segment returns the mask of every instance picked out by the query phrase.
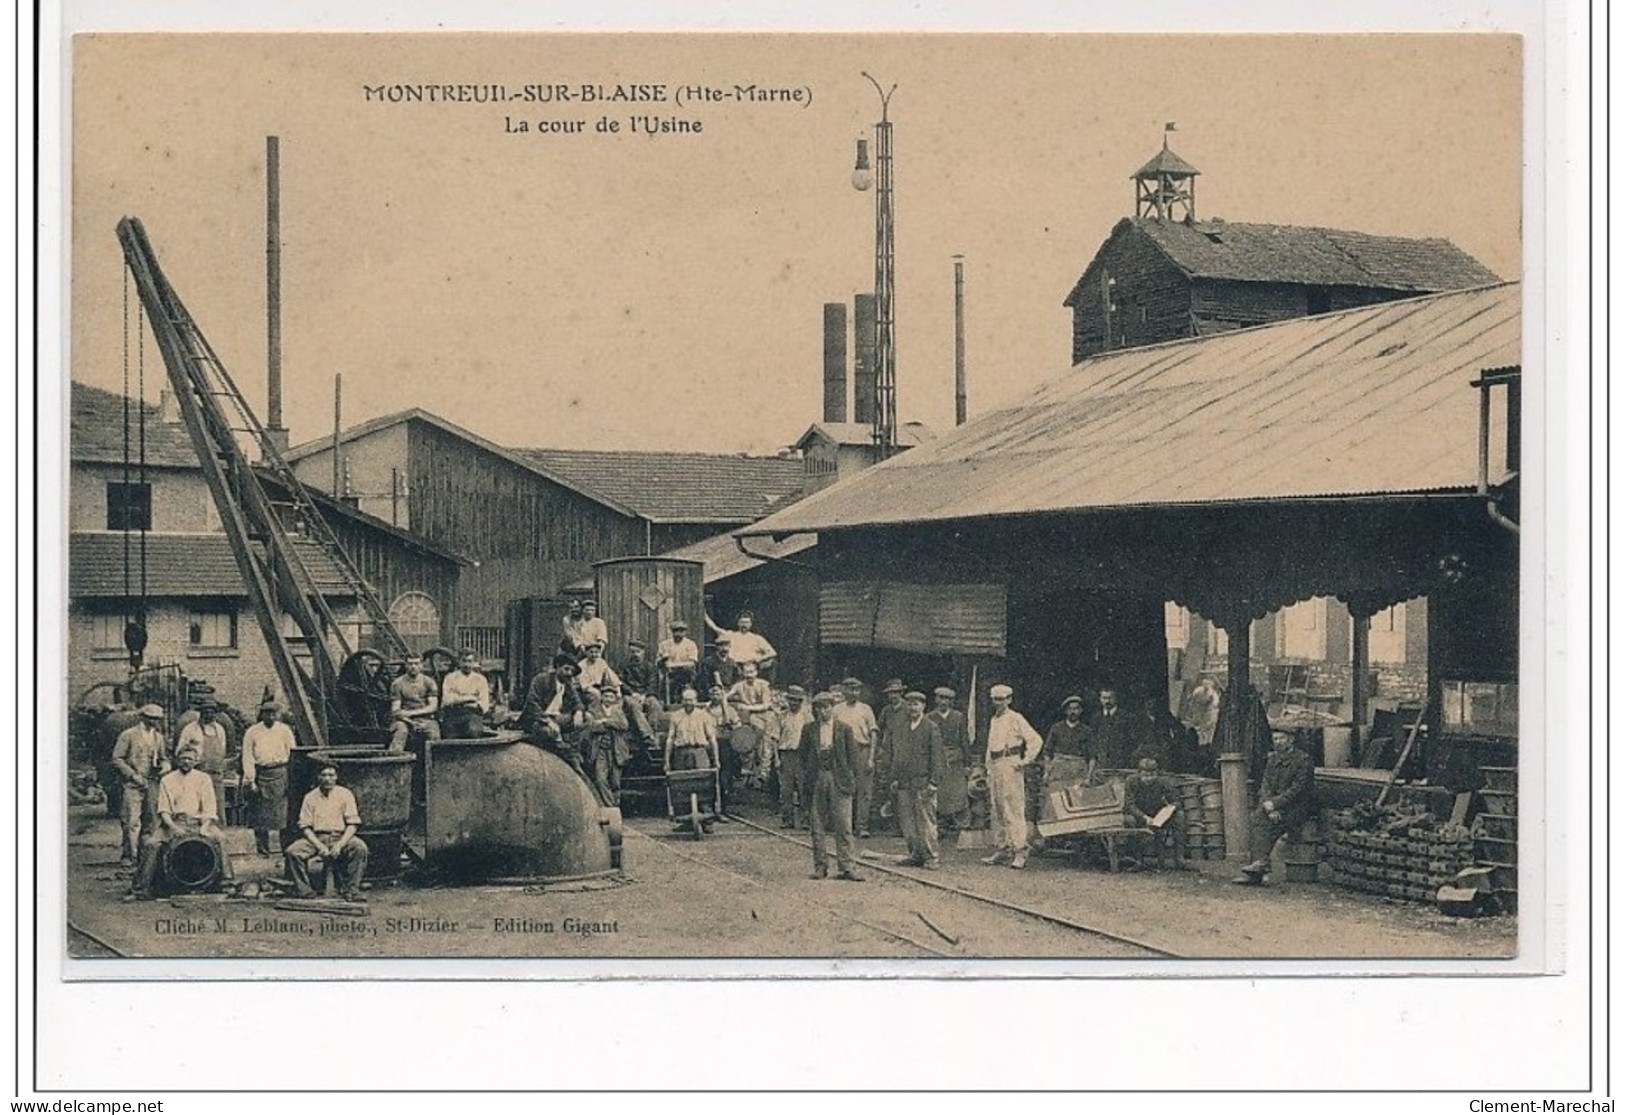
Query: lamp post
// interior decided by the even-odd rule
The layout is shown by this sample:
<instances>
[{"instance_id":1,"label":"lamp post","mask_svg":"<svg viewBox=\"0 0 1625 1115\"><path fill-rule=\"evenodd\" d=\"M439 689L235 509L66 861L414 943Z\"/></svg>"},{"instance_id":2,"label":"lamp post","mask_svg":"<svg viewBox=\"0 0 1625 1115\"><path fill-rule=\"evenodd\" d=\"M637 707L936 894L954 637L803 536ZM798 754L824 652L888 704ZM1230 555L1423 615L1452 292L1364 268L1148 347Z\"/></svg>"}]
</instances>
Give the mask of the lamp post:
<instances>
[{"instance_id":1,"label":"lamp post","mask_svg":"<svg viewBox=\"0 0 1625 1115\"><path fill-rule=\"evenodd\" d=\"M875 171L871 173L866 140L859 139L852 183L857 190L866 191L875 184L875 271L874 290L876 313L874 440L879 456L883 459L895 453L897 442L894 295L895 263L891 125L889 119L889 101L896 88L895 84L886 90L866 71L861 74L874 86L881 101L881 119L874 126L876 148Z\"/></svg>"}]
</instances>

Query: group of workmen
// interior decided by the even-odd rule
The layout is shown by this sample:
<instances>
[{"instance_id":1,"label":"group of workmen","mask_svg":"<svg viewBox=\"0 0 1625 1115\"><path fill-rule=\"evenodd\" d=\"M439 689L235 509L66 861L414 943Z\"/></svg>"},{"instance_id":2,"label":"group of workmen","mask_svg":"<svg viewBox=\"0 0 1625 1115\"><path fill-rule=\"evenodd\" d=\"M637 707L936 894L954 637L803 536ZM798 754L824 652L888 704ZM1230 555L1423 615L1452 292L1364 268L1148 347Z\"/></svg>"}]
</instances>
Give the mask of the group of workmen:
<instances>
[{"instance_id":1,"label":"group of workmen","mask_svg":"<svg viewBox=\"0 0 1625 1115\"><path fill-rule=\"evenodd\" d=\"M137 722L118 734L110 760L119 780L120 866L134 869L126 902L155 898L166 852L184 839L197 838L212 846L220 880L229 884L236 877L226 842L221 805L228 748L227 730L215 700L203 699L171 738L165 727L167 717L163 706L152 702L137 709ZM341 899L358 900L369 851L358 833L362 820L353 793L338 783L337 765L323 762L317 770L317 785L303 797L296 825L300 836L282 848L282 832L287 820L288 767L297 742L276 700L261 703L258 720L242 733L240 784L259 856L281 855L297 895L314 898L313 872L331 872Z\"/></svg>"}]
</instances>

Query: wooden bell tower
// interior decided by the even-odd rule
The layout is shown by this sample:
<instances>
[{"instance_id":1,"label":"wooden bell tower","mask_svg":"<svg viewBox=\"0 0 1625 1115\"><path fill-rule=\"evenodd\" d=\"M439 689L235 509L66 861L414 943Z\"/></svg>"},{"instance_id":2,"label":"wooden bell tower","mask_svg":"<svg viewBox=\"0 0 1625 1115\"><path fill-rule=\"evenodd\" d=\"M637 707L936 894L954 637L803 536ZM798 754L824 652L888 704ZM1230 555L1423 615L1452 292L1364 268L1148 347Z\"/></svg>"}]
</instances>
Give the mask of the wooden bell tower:
<instances>
[{"instance_id":1,"label":"wooden bell tower","mask_svg":"<svg viewBox=\"0 0 1625 1115\"><path fill-rule=\"evenodd\" d=\"M1195 179L1199 171L1170 150L1165 130L1162 150L1133 175L1136 192L1136 217L1161 220L1194 222L1196 218L1195 201Z\"/></svg>"}]
</instances>

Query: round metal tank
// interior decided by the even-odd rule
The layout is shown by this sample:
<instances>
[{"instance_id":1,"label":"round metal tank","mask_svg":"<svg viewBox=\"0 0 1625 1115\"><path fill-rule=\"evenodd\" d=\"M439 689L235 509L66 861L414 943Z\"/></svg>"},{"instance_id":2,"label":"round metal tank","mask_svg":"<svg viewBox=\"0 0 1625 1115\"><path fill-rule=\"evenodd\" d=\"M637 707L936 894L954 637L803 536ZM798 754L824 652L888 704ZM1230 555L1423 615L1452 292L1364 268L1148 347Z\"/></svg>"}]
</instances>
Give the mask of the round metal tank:
<instances>
[{"instance_id":1,"label":"round metal tank","mask_svg":"<svg viewBox=\"0 0 1625 1115\"><path fill-rule=\"evenodd\" d=\"M523 740L500 739L431 741L426 758L427 800L425 838L429 865L448 881L477 882L504 879L559 879L605 874L620 868L621 821L618 809L602 806L584 780L559 757Z\"/></svg>"},{"instance_id":2,"label":"round metal tank","mask_svg":"<svg viewBox=\"0 0 1625 1115\"><path fill-rule=\"evenodd\" d=\"M290 840L298 838L297 814L306 794L316 787L320 765L331 761L338 766L339 782L354 794L362 822L357 831L370 848L366 879L385 880L399 876L402 834L411 817L411 791L415 756L408 753L391 754L372 748L338 748L296 751L290 775L289 818Z\"/></svg>"},{"instance_id":3,"label":"round metal tank","mask_svg":"<svg viewBox=\"0 0 1625 1115\"><path fill-rule=\"evenodd\" d=\"M168 842L162 852L161 869L163 876L173 889L182 894L201 893L210 890L221 878L223 867L218 850L213 842L200 835L186 834Z\"/></svg>"},{"instance_id":4,"label":"round metal tank","mask_svg":"<svg viewBox=\"0 0 1625 1115\"><path fill-rule=\"evenodd\" d=\"M600 614L608 628L610 641L605 653L612 663L624 663L629 640L639 639L648 645L648 658L652 662L660 641L669 637L669 623L678 618L688 623L690 636L698 642L704 642L704 568L701 562L659 557L636 557L606 560L594 564L596 595Z\"/></svg>"}]
</instances>

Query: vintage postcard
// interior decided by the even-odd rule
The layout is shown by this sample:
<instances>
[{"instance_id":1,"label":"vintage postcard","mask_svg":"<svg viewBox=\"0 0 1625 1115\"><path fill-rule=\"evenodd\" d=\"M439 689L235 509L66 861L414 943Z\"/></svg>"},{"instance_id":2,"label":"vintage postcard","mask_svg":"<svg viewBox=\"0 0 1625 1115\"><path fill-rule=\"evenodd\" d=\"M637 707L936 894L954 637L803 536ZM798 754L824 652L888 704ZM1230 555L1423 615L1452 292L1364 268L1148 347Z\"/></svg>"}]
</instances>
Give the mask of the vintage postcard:
<instances>
[{"instance_id":1,"label":"vintage postcard","mask_svg":"<svg viewBox=\"0 0 1625 1115\"><path fill-rule=\"evenodd\" d=\"M94 979L113 960L438 960L551 962L884 960L904 974L976 974L977 964L1298 960L1339 971L1423 961L1482 971L1540 961L1542 751L1521 581L1525 384L1523 41L1516 35L96 34L72 41L69 354L66 366L65 739L40 742L67 802L56 830L71 977Z\"/></svg>"}]
</instances>

